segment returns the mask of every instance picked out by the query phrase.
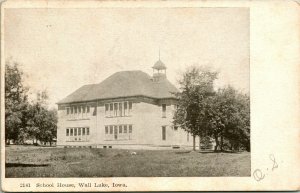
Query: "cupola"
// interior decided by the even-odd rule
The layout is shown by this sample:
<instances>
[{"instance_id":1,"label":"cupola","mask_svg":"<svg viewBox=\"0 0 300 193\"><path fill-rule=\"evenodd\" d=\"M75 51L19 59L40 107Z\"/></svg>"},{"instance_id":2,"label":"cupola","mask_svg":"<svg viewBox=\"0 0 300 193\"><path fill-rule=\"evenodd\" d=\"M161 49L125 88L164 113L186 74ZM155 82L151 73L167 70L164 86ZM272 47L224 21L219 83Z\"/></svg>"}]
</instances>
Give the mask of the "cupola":
<instances>
[{"instance_id":1,"label":"cupola","mask_svg":"<svg viewBox=\"0 0 300 193\"><path fill-rule=\"evenodd\" d=\"M152 68L153 68L153 81L159 81L166 78L166 69L167 69L165 65L160 59L160 53L159 55L159 59L154 65Z\"/></svg>"}]
</instances>

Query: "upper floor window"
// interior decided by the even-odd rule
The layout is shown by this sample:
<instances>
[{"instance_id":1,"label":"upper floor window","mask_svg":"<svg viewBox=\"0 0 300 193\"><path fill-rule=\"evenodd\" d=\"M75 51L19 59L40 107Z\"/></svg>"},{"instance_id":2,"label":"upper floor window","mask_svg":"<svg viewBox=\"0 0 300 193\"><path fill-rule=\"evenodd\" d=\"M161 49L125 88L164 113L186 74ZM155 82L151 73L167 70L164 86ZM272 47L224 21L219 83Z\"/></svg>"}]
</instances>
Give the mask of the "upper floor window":
<instances>
[{"instance_id":1,"label":"upper floor window","mask_svg":"<svg viewBox=\"0 0 300 193\"><path fill-rule=\"evenodd\" d=\"M104 105L105 115L107 117L118 117L127 116L131 115L132 107L132 102L124 101L125 102L112 103L108 103Z\"/></svg>"},{"instance_id":2,"label":"upper floor window","mask_svg":"<svg viewBox=\"0 0 300 193\"><path fill-rule=\"evenodd\" d=\"M125 101L124 104L124 116L127 116L128 115L127 108L127 103L129 102Z\"/></svg>"},{"instance_id":3,"label":"upper floor window","mask_svg":"<svg viewBox=\"0 0 300 193\"><path fill-rule=\"evenodd\" d=\"M119 103L119 116L123 116L122 109L123 109L122 105L123 107L123 103Z\"/></svg>"},{"instance_id":4,"label":"upper floor window","mask_svg":"<svg viewBox=\"0 0 300 193\"><path fill-rule=\"evenodd\" d=\"M109 116L109 104L105 104L105 115L108 116Z\"/></svg>"},{"instance_id":5,"label":"upper floor window","mask_svg":"<svg viewBox=\"0 0 300 193\"><path fill-rule=\"evenodd\" d=\"M69 136L69 129L67 127L66 132L66 136Z\"/></svg>"},{"instance_id":6,"label":"upper floor window","mask_svg":"<svg viewBox=\"0 0 300 193\"><path fill-rule=\"evenodd\" d=\"M118 116L118 103L114 103L114 116Z\"/></svg>"},{"instance_id":7,"label":"upper floor window","mask_svg":"<svg viewBox=\"0 0 300 193\"><path fill-rule=\"evenodd\" d=\"M66 115L67 113L67 118L72 119L82 119L82 118L84 119L90 116L90 106L78 105L73 105L71 106L66 108L67 112ZM96 107L94 110L96 111Z\"/></svg>"},{"instance_id":8,"label":"upper floor window","mask_svg":"<svg viewBox=\"0 0 300 193\"><path fill-rule=\"evenodd\" d=\"M166 104L162 104L162 117L165 118L166 116Z\"/></svg>"},{"instance_id":9,"label":"upper floor window","mask_svg":"<svg viewBox=\"0 0 300 193\"><path fill-rule=\"evenodd\" d=\"M129 102L129 108L128 113L130 116L132 109L132 102Z\"/></svg>"}]
</instances>

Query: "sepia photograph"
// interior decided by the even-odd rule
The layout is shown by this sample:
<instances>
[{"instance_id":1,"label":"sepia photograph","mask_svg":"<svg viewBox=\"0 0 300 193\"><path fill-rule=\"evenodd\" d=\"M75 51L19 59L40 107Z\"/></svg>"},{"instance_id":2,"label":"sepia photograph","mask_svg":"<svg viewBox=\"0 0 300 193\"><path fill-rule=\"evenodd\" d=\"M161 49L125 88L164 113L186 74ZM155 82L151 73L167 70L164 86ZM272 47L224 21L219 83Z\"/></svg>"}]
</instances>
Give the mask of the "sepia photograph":
<instances>
[{"instance_id":1,"label":"sepia photograph","mask_svg":"<svg viewBox=\"0 0 300 193\"><path fill-rule=\"evenodd\" d=\"M299 148L300 108L299 49L299 4L278 0L277 4L269 1L74 1L42 1L30 0L26 1L8 0L1 4L1 188L4 192L38 192L153 191L192 191L299 190L300 165Z\"/></svg>"},{"instance_id":2,"label":"sepia photograph","mask_svg":"<svg viewBox=\"0 0 300 193\"><path fill-rule=\"evenodd\" d=\"M6 177L136 177L223 176L250 176L250 109L249 86L249 8L108 8L106 9L9 9L5 11L4 29L5 41L5 156L5 173Z\"/></svg>"}]
</instances>

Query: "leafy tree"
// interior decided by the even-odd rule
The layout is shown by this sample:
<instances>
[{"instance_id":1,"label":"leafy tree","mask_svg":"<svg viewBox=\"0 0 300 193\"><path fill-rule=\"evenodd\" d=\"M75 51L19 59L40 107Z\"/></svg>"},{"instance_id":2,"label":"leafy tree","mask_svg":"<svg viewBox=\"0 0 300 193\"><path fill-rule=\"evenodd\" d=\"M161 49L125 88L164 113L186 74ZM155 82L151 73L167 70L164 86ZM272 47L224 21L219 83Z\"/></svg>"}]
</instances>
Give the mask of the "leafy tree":
<instances>
[{"instance_id":1,"label":"leafy tree","mask_svg":"<svg viewBox=\"0 0 300 193\"><path fill-rule=\"evenodd\" d=\"M178 100L178 104L174 114L174 119L173 124L179 126L186 131L193 135L193 148L195 151L195 137L204 135L206 131L207 122L205 114L205 107L207 106L208 98L214 94L213 83L216 78L218 73L212 71L206 67L198 67L194 66L187 69L178 82L180 86L180 92L174 94Z\"/></svg>"},{"instance_id":2,"label":"leafy tree","mask_svg":"<svg viewBox=\"0 0 300 193\"><path fill-rule=\"evenodd\" d=\"M208 134L214 137L216 143L215 150L220 149L222 152L224 149L224 140L228 140L231 147L230 146L230 150L239 148L241 143L247 150L250 150L250 101L248 96L237 92L233 87L230 86L226 88L219 89L215 96L210 98L210 108L207 108L208 120L207 125L208 130Z\"/></svg>"},{"instance_id":3,"label":"leafy tree","mask_svg":"<svg viewBox=\"0 0 300 193\"><path fill-rule=\"evenodd\" d=\"M25 113L28 108L27 92L28 90L23 84L23 73L20 69L18 63L14 62L8 61L5 66L5 140L8 145L12 139L16 144L19 138L25 138L25 126L26 128Z\"/></svg>"},{"instance_id":4,"label":"leafy tree","mask_svg":"<svg viewBox=\"0 0 300 193\"><path fill-rule=\"evenodd\" d=\"M47 107L47 103L48 95L46 91L42 91L37 93L37 98L36 102L32 105L31 113L32 117L31 122L31 126L28 130L31 136L40 141L45 143L48 142L52 144L54 138L56 138L57 124L57 114L56 110L48 110Z\"/></svg>"}]
</instances>

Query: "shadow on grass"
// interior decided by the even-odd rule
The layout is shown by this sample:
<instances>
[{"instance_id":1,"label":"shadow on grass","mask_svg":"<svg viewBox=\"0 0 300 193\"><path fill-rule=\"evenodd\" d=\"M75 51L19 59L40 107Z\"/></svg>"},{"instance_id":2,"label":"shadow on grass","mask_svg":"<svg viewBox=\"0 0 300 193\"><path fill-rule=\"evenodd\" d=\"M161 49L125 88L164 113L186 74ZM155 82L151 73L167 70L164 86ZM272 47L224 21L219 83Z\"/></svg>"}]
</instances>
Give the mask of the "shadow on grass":
<instances>
[{"instance_id":1,"label":"shadow on grass","mask_svg":"<svg viewBox=\"0 0 300 193\"><path fill-rule=\"evenodd\" d=\"M216 153L225 153L236 154L240 154L243 152L233 151L228 151L222 150L224 151L200 151L199 153L203 154Z\"/></svg>"},{"instance_id":2,"label":"shadow on grass","mask_svg":"<svg viewBox=\"0 0 300 193\"><path fill-rule=\"evenodd\" d=\"M17 163L6 163L5 166L8 167L45 167L50 165L48 164L31 164Z\"/></svg>"},{"instance_id":3,"label":"shadow on grass","mask_svg":"<svg viewBox=\"0 0 300 193\"><path fill-rule=\"evenodd\" d=\"M190 151L177 151L179 152L175 152L175 154L184 154L192 152Z\"/></svg>"}]
</instances>

